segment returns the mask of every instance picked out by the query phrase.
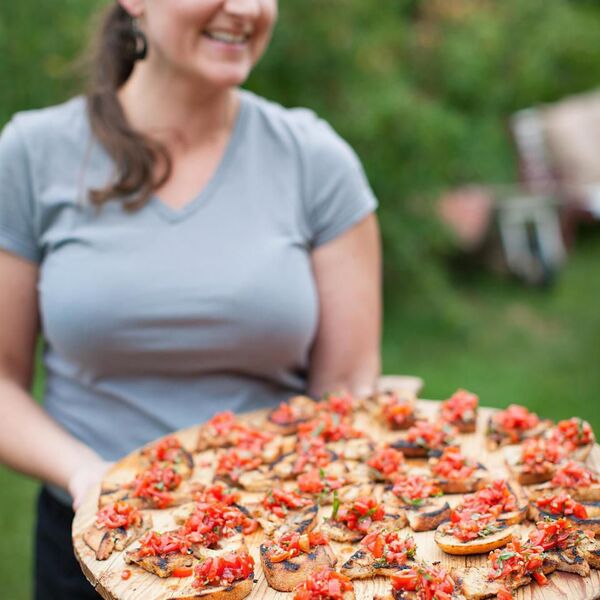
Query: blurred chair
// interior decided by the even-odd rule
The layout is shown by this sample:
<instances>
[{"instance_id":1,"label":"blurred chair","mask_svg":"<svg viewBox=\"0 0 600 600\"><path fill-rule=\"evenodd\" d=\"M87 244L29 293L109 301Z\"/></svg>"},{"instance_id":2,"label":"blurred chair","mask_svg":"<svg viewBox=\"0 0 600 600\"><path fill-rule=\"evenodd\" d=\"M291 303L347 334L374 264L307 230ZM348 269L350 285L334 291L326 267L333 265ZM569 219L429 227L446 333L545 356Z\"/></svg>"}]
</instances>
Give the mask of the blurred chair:
<instances>
[{"instance_id":1,"label":"blurred chair","mask_svg":"<svg viewBox=\"0 0 600 600\"><path fill-rule=\"evenodd\" d=\"M600 220L600 90L569 97L556 103L519 111L510 119L510 127L518 156L521 181L527 191L535 195L547 195L559 199L562 229L567 245L572 243L579 223Z\"/></svg>"}]
</instances>

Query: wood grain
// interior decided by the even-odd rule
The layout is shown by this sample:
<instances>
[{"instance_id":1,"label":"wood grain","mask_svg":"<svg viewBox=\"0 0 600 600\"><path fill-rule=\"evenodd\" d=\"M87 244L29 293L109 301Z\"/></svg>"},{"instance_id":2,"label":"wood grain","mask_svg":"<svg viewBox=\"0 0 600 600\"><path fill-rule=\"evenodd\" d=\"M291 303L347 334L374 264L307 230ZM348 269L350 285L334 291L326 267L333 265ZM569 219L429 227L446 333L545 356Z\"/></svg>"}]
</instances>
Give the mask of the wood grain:
<instances>
[{"instance_id":1,"label":"wood grain","mask_svg":"<svg viewBox=\"0 0 600 600\"><path fill-rule=\"evenodd\" d=\"M89 493L75 517L72 530L75 553L85 575L101 596L107 600L169 600L191 590L191 578L183 579L172 578L161 579L138 568L124 564L123 553L116 553L108 561L96 561L94 552L82 540L82 532L94 522L99 491L99 485ZM516 600L563 600L600 598L600 572L593 570L590 577L583 578L577 575L557 572L550 576L548 585L543 588L534 583L515 592ZM458 436L463 452L481 461L495 476L508 477L501 452L489 452L485 449L484 438L485 425L493 409L480 408L476 433ZM433 540L433 532L413 533L408 527L405 533L412 533L417 543L417 557L431 562L439 561L448 568L486 564L486 555L461 557L447 555L440 550ZM271 600L291 598L292 594L277 592L268 586L260 565L257 548L265 536L260 530L246 539L256 562L254 588L249 598ZM355 582L356 600L371 600L375 594L385 593L390 585L384 577L371 580ZM383 430L362 412L357 417L360 427L378 441L395 439L399 434ZM115 465L108 476L115 481L128 481L136 471L131 455ZM175 528L170 510L151 511L156 530L161 531ZM195 456L198 471L193 478L207 481L210 471L205 462L213 456L208 452ZM190 449L194 447L197 429L193 427L176 433L183 444ZM338 567L355 549L348 545L332 543L338 557ZM425 414L432 416L437 412L439 402L420 400L419 406ZM600 471L600 447L596 445L586 463ZM260 411L240 417L251 423L257 422L264 413ZM124 582L120 575L126 567L132 571L131 577ZM447 496L451 505L458 504L460 496ZM332 508L326 506L321 513L327 516ZM244 493L242 497L252 499L258 496ZM520 526L522 534L532 525Z\"/></svg>"}]
</instances>

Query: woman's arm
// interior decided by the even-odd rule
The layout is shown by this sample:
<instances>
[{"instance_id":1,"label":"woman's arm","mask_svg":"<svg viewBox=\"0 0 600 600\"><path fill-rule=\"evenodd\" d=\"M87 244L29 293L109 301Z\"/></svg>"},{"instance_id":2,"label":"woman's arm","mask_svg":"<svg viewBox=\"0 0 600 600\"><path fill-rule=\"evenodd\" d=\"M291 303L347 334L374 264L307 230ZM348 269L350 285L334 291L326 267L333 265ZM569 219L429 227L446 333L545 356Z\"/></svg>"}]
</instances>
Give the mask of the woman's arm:
<instances>
[{"instance_id":1,"label":"woman's arm","mask_svg":"<svg viewBox=\"0 0 600 600\"><path fill-rule=\"evenodd\" d=\"M99 479L108 464L103 461L89 448L77 440L56 423L34 400L29 393L32 378L35 347L38 328L37 282L38 270L36 265L14 255L0 251L0 314L2 318L0 329L0 461L13 469L69 490L74 499L74 505L78 505L90 485Z\"/></svg>"},{"instance_id":2,"label":"woman's arm","mask_svg":"<svg viewBox=\"0 0 600 600\"><path fill-rule=\"evenodd\" d=\"M316 398L329 391L347 390L354 394L370 393L380 372L381 300L381 257L379 233L376 216L372 214L343 234L313 251L312 261L317 287L320 306L320 314L318 330L311 356L309 378L309 394Z\"/></svg>"}]
</instances>

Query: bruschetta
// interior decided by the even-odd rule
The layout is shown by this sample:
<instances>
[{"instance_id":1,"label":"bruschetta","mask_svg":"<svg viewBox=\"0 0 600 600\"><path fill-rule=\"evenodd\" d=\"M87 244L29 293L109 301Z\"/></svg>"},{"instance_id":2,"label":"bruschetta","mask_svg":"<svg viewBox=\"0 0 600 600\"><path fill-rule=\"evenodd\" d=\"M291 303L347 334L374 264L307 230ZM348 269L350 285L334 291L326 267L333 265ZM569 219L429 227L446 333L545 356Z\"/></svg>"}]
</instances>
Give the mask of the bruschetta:
<instances>
[{"instance_id":1,"label":"bruschetta","mask_svg":"<svg viewBox=\"0 0 600 600\"><path fill-rule=\"evenodd\" d=\"M107 560L114 551L122 551L146 532L152 528L152 519L150 515L141 512L130 504L123 502L116 502L106 506L98 511L95 523L83 532L83 538L86 544L95 551L97 560Z\"/></svg>"},{"instance_id":2,"label":"bruschetta","mask_svg":"<svg viewBox=\"0 0 600 600\"><path fill-rule=\"evenodd\" d=\"M465 600L459 586L445 569L438 565L429 565L421 564L404 569L390 575L391 590L389 594L374 596L373 600L415 600L444 598L446 600Z\"/></svg>"},{"instance_id":3,"label":"bruschetta","mask_svg":"<svg viewBox=\"0 0 600 600\"><path fill-rule=\"evenodd\" d=\"M600 505L596 503L589 503L585 504L577 502L567 493L563 493L540 497L530 502L529 509L529 518L533 521L537 522L546 518L555 520L562 517L577 527L584 530L593 532L594 535L600 535Z\"/></svg>"},{"instance_id":4,"label":"bruschetta","mask_svg":"<svg viewBox=\"0 0 600 600\"><path fill-rule=\"evenodd\" d=\"M552 479L548 482L527 488L527 494L533 499L546 495L568 493L574 500L582 502L600 502L600 475L595 471L576 461L567 461L556 468L556 471Z\"/></svg>"},{"instance_id":5,"label":"bruschetta","mask_svg":"<svg viewBox=\"0 0 600 600\"><path fill-rule=\"evenodd\" d=\"M591 568L600 569L600 542L565 519L561 518L555 520L545 520L536 523L536 529L529 533L529 540L533 545L542 547L546 553L557 560L557 570L566 572L575 573L581 576L589 576Z\"/></svg>"},{"instance_id":6,"label":"bruschetta","mask_svg":"<svg viewBox=\"0 0 600 600\"><path fill-rule=\"evenodd\" d=\"M317 402L306 396L295 396L286 402L282 402L278 407L270 411L266 417L265 421L265 425L267 429L281 435L291 435L297 432L299 425L311 419L316 415L317 409Z\"/></svg>"},{"instance_id":7,"label":"bruschetta","mask_svg":"<svg viewBox=\"0 0 600 600\"><path fill-rule=\"evenodd\" d=\"M407 457L413 458L435 456L439 456L446 447L456 444L455 437L457 432L455 428L449 424L438 421L434 422L424 421L417 421L414 426L410 427L406 433L390 444L394 448L400 450Z\"/></svg>"},{"instance_id":8,"label":"bruschetta","mask_svg":"<svg viewBox=\"0 0 600 600\"><path fill-rule=\"evenodd\" d=\"M193 572L194 578L192 584L195 592L171 595L171 600L241 600L251 593L254 582L254 560L245 549L235 552L230 552L220 555L207 557L199 564L194 567Z\"/></svg>"},{"instance_id":9,"label":"bruschetta","mask_svg":"<svg viewBox=\"0 0 600 600\"><path fill-rule=\"evenodd\" d=\"M414 565L416 556L416 544L413 537L400 534L398 530L388 529L374 530L363 538L360 544L360 548L342 565L340 572L351 579L362 579L380 576L388 576L407 566Z\"/></svg>"},{"instance_id":10,"label":"bruschetta","mask_svg":"<svg viewBox=\"0 0 600 600\"><path fill-rule=\"evenodd\" d=\"M591 426L588 422L578 417L572 418L558 422L554 427L549 430L548 435L549 439L554 440L564 447L570 458L583 462L586 460L595 443L595 436Z\"/></svg>"},{"instance_id":11,"label":"bruschetta","mask_svg":"<svg viewBox=\"0 0 600 600\"><path fill-rule=\"evenodd\" d=\"M552 425L552 421L540 419L537 414L531 412L525 407L521 405L512 404L507 409L496 412L489 418L486 432L487 444L489 450L495 450L502 446L521 443L524 439L539 437L545 433Z\"/></svg>"},{"instance_id":12,"label":"bruschetta","mask_svg":"<svg viewBox=\"0 0 600 600\"><path fill-rule=\"evenodd\" d=\"M293 600L355 600L355 595L352 582L345 576L329 568L322 568L309 575L306 580L297 586L294 591Z\"/></svg>"},{"instance_id":13,"label":"bruschetta","mask_svg":"<svg viewBox=\"0 0 600 600\"><path fill-rule=\"evenodd\" d=\"M391 505L396 505L402 508L409 525L413 531L430 531L435 529L443 522L449 519L451 510L450 505L441 497L443 493L436 480L426 475L408 473L396 478L384 495L385 503Z\"/></svg>"},{"instance_id":14,"label":"bruschetta","mask_svg":"<svg viewBox=\"0 0 600 600\"><path fill-rule=\"evenodd\" d=\"M451 397L441 403L440 408L439 416L441 420L455 426L460 433L470 433L475 432L476 428L477 414L479 398L476 394L463 389L458 389Z\"/></svg>"},{"instance_id":15,"label":"bruschetta","mask_svg":"<svg viewBox=\"0 0 600 600\"><path fill-rule=\"evenodd\" d=\"M446 494L468 493L473 492L483 486L490 479L486 468L480 463L462 454L459 447L451 446L444 449L440 458L429 458L429 467L433 476L436 479L441 490Z\"/></svg>"},{"instance_id":16,"label":"bruschetta","mask_svg":"<svg viewBox=\"0 0 600 600\"><path fill-rule=\"evenodd\" d=\"M532 438L524 441L519 446L508 446L503 449L506 465L515 479L522 485L529 485L538 484L552 479L558 467L567 458L567 449L556 440L545 438Z\"/></svg>"},{"instance_id":17,"label":"bruschetta","mask_svg":"<svg viewBox=\"0 0 600 600\"><path fill-rule=\"evenodd\" d=\"M335 566L337 559L326 537L321 532L311 531L302 534L291 531L283 534L274 539L264 541L260 546L259 553L263 570L268 583L273 589L284 592L289 592L299 585L312 573L321 568L331 568Z\"/></svg>"},{"instance_id":18,"label":"bruschetta","mask_svg":"<svg viewBox=\"0 0 600 600\"><path fill-rule=\"evenodd\" d=\"M371 531L382 527L395 528L401 528L407 523L403 511L393 507L387 507L380 503L374 497L360 497L350 503L344 503L334 502L331 515L322 522L321 530L333 541L350 543L359 541Z\"/></svg>"}]
</instances>

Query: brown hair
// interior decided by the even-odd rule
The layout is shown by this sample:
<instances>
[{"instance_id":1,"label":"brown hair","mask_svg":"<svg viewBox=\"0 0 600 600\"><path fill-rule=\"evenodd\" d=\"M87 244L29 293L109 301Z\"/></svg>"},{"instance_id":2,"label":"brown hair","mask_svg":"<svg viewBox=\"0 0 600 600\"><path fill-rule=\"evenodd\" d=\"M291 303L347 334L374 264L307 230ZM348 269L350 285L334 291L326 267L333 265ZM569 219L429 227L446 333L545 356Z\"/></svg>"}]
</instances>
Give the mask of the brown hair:
<instances>
[{"instance_id":1,"label":"brown hair","mask_svg":"<svg viewBox=\"0 0 600 600\"><path fill-rule=\"evenodd\" d=\"M90 190L90 200L98 206L112 199L121 198L128 210L135 210L146 203L154 190L168 180L172 167L169 153L163 145L134 130L128 122L117 96L117 91L129 78L136 60L136 40L131 17L120 4L115 3L104 14L92 59L89 89L87 93L87 105L92 131L116 164L116 178L104 188Z\"/></svg>"}]
</instances>

